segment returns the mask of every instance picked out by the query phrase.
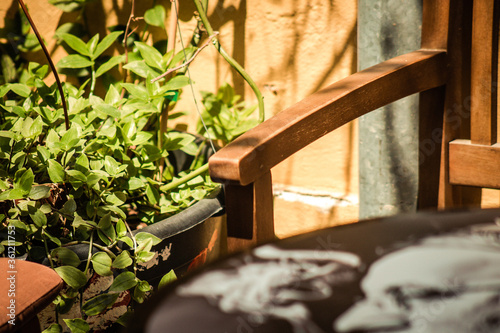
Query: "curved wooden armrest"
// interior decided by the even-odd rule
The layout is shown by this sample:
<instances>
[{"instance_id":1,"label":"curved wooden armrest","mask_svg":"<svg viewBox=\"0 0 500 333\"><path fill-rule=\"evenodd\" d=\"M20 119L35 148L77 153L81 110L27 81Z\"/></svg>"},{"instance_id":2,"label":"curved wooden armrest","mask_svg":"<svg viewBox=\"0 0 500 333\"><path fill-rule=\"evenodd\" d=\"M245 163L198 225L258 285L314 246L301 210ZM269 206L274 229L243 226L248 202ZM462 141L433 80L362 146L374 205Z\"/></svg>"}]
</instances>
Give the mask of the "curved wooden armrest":
<instances>
[{"instance_id":1,"label":"curved wooden armrest","mask_svg":"<svg viewBox=\"0 0 500 333\"><path fill-rule=\"evenodd\" d=\"M426 50L422 49L389 60L352 75L329 86L313 94L252 129L212 156L209 162L210 174L213 179L223 182L228 180L237 182L241 185L247 185L253 182L289 156L331 131L369 112L406 96L440 86L445 83L447 58L444 50Z\"/></svg>"}]
</instances>

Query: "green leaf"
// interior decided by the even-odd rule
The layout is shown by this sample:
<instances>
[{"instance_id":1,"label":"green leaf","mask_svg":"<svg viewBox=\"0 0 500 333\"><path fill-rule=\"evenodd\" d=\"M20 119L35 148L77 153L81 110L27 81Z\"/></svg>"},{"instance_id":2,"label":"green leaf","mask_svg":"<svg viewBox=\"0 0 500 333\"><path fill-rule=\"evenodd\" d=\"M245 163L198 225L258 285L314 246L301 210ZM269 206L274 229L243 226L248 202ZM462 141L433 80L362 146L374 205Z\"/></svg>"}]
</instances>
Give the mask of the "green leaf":
<instances>
[{"instance_id":1,"label":"green leaf","mask_svg":"<svg viewBox=\"0 0 500 333\"><path fill-rule=\"evenodd\" d=\"M78 188L82 186L83 184L87 182L87 177L81 172L77 170L67 170L66 172L69 177L69 181L73 186L74 188Z\"/></svg>"},{"instance_id":2,"label":"green leaf","mask_svg":"<svg viewBox=\"0 0 500 333\"><path fill-rule=\"evenodd\" d=\"M98 224L98 235L101 240L107 245L109 245L116 240L116 233L114 228L111 222L111 215L112 214L108 213L101 218L99 223Z\"/></svg>"},{"instance_id":3,"label":"green leaf","mask_svg":"<svg viewBox=\"0 0 500 333\"><path fill-rule=\"evenodd\" d=\"M158 190L154 187L149 184L148 184L146 188L146 195L149 202L153 204L157 204L160 198L160 196Z\"/></svg>"},{"instance_id":4,"label":"green leaf","mask_svg":"<svg viewBox=\"0 0 500 333\"><path fill-rule=\"evenodd\" d=\"M122 273L115 278L112 284L109 289L109 291L117 292L121 292L129 289L136 286L137 284L137 280L135 276L132 272L127 272Z\"/></svg>"},{"instance_id":5,"label":"green leaf","mask_svg":"<svg viewBox=\"0 0 500 333\"><path fill-rule=\"evenodd\" d=\"M60 60L57 65L60 68L69 68L73 69L90 67L95 64L94 63L94 62L80 55L74 54L65 57Z\"/></svg>"},{"instance_id":6,"label":"green leaf","mask_svg":"<svg viewBox=\"0 0 500 333\"><path fill-rule=\"evenodd\" d=\"M77 254L68 248L64 247L60 247L56 248L51 251L51 255L55 260L60 262L63 265L67 265L75 267L79 267L77 266L80 265L80 260Z\"/></svg>"},{"instance_id":7,"label":"green leaf","mask_svg":"<svg viewBox=\"0 0 500 333\"><path fill-rule=\"evenodd\" d=\"M130 83L122 83L121 86L127 90L132 96L140 99L146 101L150 98L147 91L145 87L138 85Z\"/></svg>"},{"instance_id":8,"label":"green leaf","mask_svg":"<svg viewBox=\"0 0 500 333\"><path fill-rule=\"evenodd\" d=\"M79 38L72 34L66 33L59 33L57 36L62 39L63 39L66 44L75 51L82 55L89 57L90 57L90 53L88 48L86 44Z\"/></svg>"},{"instance_id":9,"label":"green leaf","mask_svg":"<svg viewBox=\"0 0 500 333\"><path fill-rule=\"evenodd\" d=\"M117 235L118 237L122 237L126 235L127 233L127 229L124 221L120 219L117 223L116 225L116 229Z\"/></svg>"},{"instance_id":10,"label":"green leaf","mask_svg":"<svg viewBox=\"0 0 500 333\"><path fill-rule=\"evenodd\" d=\"M77 205L74 199L73 198L69 198L64 204L61 210L62 213L69 215L73 215L77 208Z\"/></svg>"},{"instance_id":11,"label":"green leaf","mask_svg":"<svg viewBox=\"0 0 500 333\"><path fill-rule=\"evenodd\" d=\"M110 85L105 97L105 103L109 105L115 105L119 103L121 99L120 93L117 88L113 85Z\"/></svg>"},{"instance_id":12,"label":"green leaf","mask_svg":"<svg viewBox=\"0 0 500 333\"><path fill-rule=\"evenodd\" d=\"M21 191L25 194L26 194L30 193L34 180L34 175L31 169L29 169L24 172L22 176L14 182L14 189L20 190Z\"/></svg>"},{"instance_id":13,"label":"green leaf","mask_svg":"<svg viewBox=\"0 0 500 333\"><path fill-rule=\"evenodd\" d=\"M127 198L125 194L121 192L115 192L110 195L106 197L106 202L114 206L119 206L123 205L126 201Z\"/></svg>"},{"instance_id":14,"label":"green leaf","mask_svg":"<svg viewBox=\"0 0 500 333\"><path fill-rule=\"evenodd\" d=\"M63 333L61 324L53 323L46 329L41 332L44 333Z\"/></svg>"},{"instance_id":15,"label":"green leaf","mask_svg":"<svg viewBox=\"0 0 500 333\"><path fill-rule=\"evenodd\" d=\"M146 293L141 290L137 285L134 289L133 295L133 299L138 303L140 304L144 302L146 294Z\"/></svg>"},{"instance_id":16,"label":"green leaf","mask_svg":"<svg viewBox=\"0 0 500 333\"><path fill-rule=\"evenodd\" d=\"M144 61L133 61L122 67L131 71L137 75L145 79L148 78L148 75L152 77L156 77L160 75L161 75L161 73L148 66Z\"/></svg>"},{"instance_id":17,"label":"green leaf","mask_svg":"<svg viewBox=\"0 0 500 333\"><path fill-rule=\"evenodd\" d=\"M65 146L65 150L68 150L75 146L79 141L79 139L78 130L73 126L62 136L60 142Z\"/></svg>"},{"instance_id":18,"label":"green leaf","mask_svg":"<svg viewBox=\"0 0 500 333\"><path fill-rule=\"evenodd\" d=\"M42 185L33 185L29 193L29 198L33 200L38 200L48 198L50 195L50 187Z\"/></svg>"},{"instance_id":19,"label":"green leaf","mask_svg":"<svg viewBox=\"0 0 500 333\"><path fill-rule=\"evenodd\" d=\"M155 255L155 253L146 251L138 251L136 255L137 262L144 263L145 263L153 259Z\"/></svg>"},{"instance_id":20,"label":"green leaf","mask_svg":"<svg viewBox=\"0 0 500 333\"><path fill-rule=\"evenodd\" d=\"M52 182L57 183L62 183L64 182L65 174L63 167L56 161L52 159L48 161L48 173L50 178Z\"/></svg>"},{"instance_id":21,"label":"green leaf","mask_svg":"<svg viewBox=\"0 0 500 333\"><path fill-rule=\"evenodd\" d=\"M138 132L137 132L133 140L132 141L132 145L136 145L136 146L150 141L153 136L153 134L148 132L140 131Z\"/></svg>"},{"instance_id":22,"label":"green leaf","mask_svg":"<svg viewBox=\"0 0 500 333\"><path fill-rule=\"evenodd\" d=\"M109 276L113 274L111 270L112 259L111 259L107 253L103 252L98 252L93 255L91 259L92 264L94 269L96 273L102 276Z\"/></svg>"},{"instance_id":23,"label":"green leaf","mask_svg":"<svg viewBox=\"0 0 500 333\"><path fill-rule=\"evenodd\" d=\"M121 117L121 113L119 109L111 105L109 105L104 103L93 106L95 109L105 114L114 118L119 118Z\"/></svg>"},{"instance_id":24,"label":"green leaf","mask_svg":"<svg viewBox=\"0 0 500 333\"><path fill-rule=\"evenodd\" d=\"M35 208L36 209L34 213L31 213L29 214L35 225L40 228L47 225L47 218L45 214L40 210Z\"/></svg>"},{"instance_id":25,"label":"green leaf","mask_svg":"<svg viewBox=\"0 0 500 333\"><path fill-rule=\"evenodd\" d=\"M140 178L133 177L132 179L131 177L128 183L128 189L131 191L142 188L146 185L145 184Z\"/></svg>"},{"instance_id":26,"label":"green leaf","mask_svg":"<svg viewBox=\"0 0 500 333\"><path fill-rule=\"evenodd\" d=\"M112 157L108 155L105 157L105 161L104 165L106 172L112 176L116 175L117 170L119 166L118 162Z\"/></svg>"},{"instance_id":27,"label":"green leaf","mask_svg":"<svg viewBox=\"0 0 500 333\"><path fill-rule=\"evenodd\" d=\"M29 87L23 84L18 83L8 84L9 89L18 95L26 98L31 94L31 91Z\"/></svg>"},{"instance_id":28,"label":"green leaf","mask_svg":"<svg viewBox=\"0 0 500 333\"><path fill-rule=\"evenodd\" d=\"M116 31L109 34L105 37L103 39L97 46L95 52L92 56L92 60L94 60L98 57L106 50L110 47L117 38L119 36L124 32L120 31Z\"/></svg>"},{"instance_id":29,"label":"green leaf","mask_svg":"<svg viewBox=\"0 0 500 333\"><path fill-rule=\"evenodd\" d=\"M137 252L142 251L149 252L153 246L153 239L151 238L146 238L139 240L138 241L136 236L137 246Z\"/></svg>"},{"instance_id":30,"label":"green leaf","mask_svg":"<svg viewBox=\"0 0 500 333\"><path fill-rule=\"evenodd\" d=\"M72 266L62 266L54 268L54 269L63 280L65 282L74 289L78 289L82 287L87 283L87 279L83 272L76 268Z\"/></svg>"},{"instance_id":31,"label":"green leaf","mask_svg":"<svg viewBox=\"0 0 500 333\"><path fill-rule=\"evenodd\" d=\"M164 7L160 5L156 5L156 6L147 10L144 15L144 19L147 24L158 27L165 28L164 24L166 15L166 12Z\"/></svg>"},{"instance_id":32,"label":"green leaf","mask_svg":"<svg viewBox=\"0 0 500 333\"><path fill-rule=\"evenodd\" d=\"M150 285L147 281L143 280L138 282L137 287L143 292L149 292L151 290L151 286Z\"/></svg>"},{"instance_id":33,"label":"green leaf","mask_svg":"<svg viewBox=\"0 0 500 333\"><path fill-rule=\"evenodd\" d=\"M43 121L42 119L39 115L34 121L30 118L26 118L24 123L23 124L22 135L26 138L32 138L37 137L42 133L43 127Z\"/></svg>"},{"instance_id":34,"label":"green leaf","mask_svg":"<svg viewBox=\"0 0 500 333\"><path fill-rule=\"evenodd\" d=\"M119 237L119 240L123 242L129 246L131 249L133 246L133 242L131 238L127 236L122 236L124 237Z\"/></svg>"},{"instance_id":35,"label":"green leaf","mask_svg":"<svg viewBox=\"0 0 500 333\"><path fill-rule=\"evenodd\" d=\"M86 333L90 331L90 327L88 323L84 320L80 318L76 318L74 319L63 319L66 324L71 331L71 333Z\"/></svg>"},{"instance_id":36,"label":"green leaf","mask_svg":"<svg viewBox=\"0 0 500 333\"><path fill-rule=\"evenodd\" d=\"M152 241L152 245L158 245L162 240L152 234L145 232L140 232L135 235L135 237L137 242L140 243L144 242L150 239Z\"/></svg>"},{"instance_id":37,"label":"green leaf","mask_svg":"<svg viewBox=\"0 0 500 333\"><path fill-rule=\"evenodd\" d=\"M55 237L48 233L46 229L43 230L43 235L47 237L49 240L55 244L60 247L62 245L60 239L56 237Z\"/></svg>"},{"instance_id":38,"label":"green leaf","mask_svg":"<svg viewBox=\"0 0 500 333\"><path fill-rule=\"evenodd\" d=\"M161 71L165 71L166 70L165 66L162 65L163 61L163 58L161 53L155 48L154 47L142 42L135 42L135 44L139 50L142 57L145 60L146 64L152 67L156 68Z\"/></svg>"},{"instance_id":39,"label":"green leaf","mask_svg":"<svg viewBox=\"0 0 500 333\"><path fill-rule=\"evenodd\" d=\"M124 56L120 55L111 58L100 66L97 70L95 74L96 74L96 77L99 77L107 72L116 66L124 61Z\"/></svg>"},{"instance_id":40,"label":"green leaf","mask_svg":"<svg viewBox=\"0 0 500 333\"><path fill-rule=\"evenodd\" d=\"M82 310L89 316L93 316L98 314L102 312L113 305L116 301L119 295L118 293L105 293L107 294L102 294L92 298L83 305Z\"/></svg>"},{"instance_id":41,"label":"green leaf","mask_svg":"<svg viewBox=\"0 0 500 333\"><path fill-rule=\"evenodd\" d=\"M133 264L133 261L128 251L123 251L123 252L119 254L113 262L112 265L113 268L122 269L128 267Z\"/></svg>"},{"instance_id":42,"label":"green leaf","mask_svg":"<svg viewBox=\"0 0 500 333\"><path fill-rule=\"evenodd\" d=\"M75 169L81 172L82 173L86 173L89 169L89 161L86 155L87 154L82 154L76 159L75 164Z\"/></svg>"},{"instance_id":43,"label":"green leaf","mask_svg":"<svg viewBox=\"0 0 500 333\"><path fill-rule=\"evenodd\" d=\"M88 42L86 45L87 48L89 52L89 56L93 59L94 59L93 56L96 50L96 48L99 42L99 33L98 33L92 37Z\"/></svg>"},{"instance_id":44,"label":"green leaf","mask_svg":"<svg viewBox=\"0 0 500 333\"><path fill-rule=\"evenodd\" d=\"M163 276L159 283L158 288L160 289L169 284L177 280L177 277L174 271L175 270L170 270L168 273Z\"/></svg>"},{"instance_id":45,"label":"green leaf","mask_svg":"<svg viewBox=\"0 0 500 333\"><path fill-rule=\"evenodd\" d=\"M190 78L184 75L177 75L166 83L163 87L164 88L168 90L177 90L182 88L188 85L190 80L188 79Z\"/></svg>"},{"instance_id":46,"label":"green leaf","mask_svg":"<svg viewBox=\"0 0 500 333\"><path fill-rule=\"evenodd\" d=\"M80 228L78 227L83 226L86 228L97 228L97 224L95 222L91 221L86 221L81 217L79 215L75 214L76 215L73 221L72 226L75 228Z\"/></svg>"}]
</instances>

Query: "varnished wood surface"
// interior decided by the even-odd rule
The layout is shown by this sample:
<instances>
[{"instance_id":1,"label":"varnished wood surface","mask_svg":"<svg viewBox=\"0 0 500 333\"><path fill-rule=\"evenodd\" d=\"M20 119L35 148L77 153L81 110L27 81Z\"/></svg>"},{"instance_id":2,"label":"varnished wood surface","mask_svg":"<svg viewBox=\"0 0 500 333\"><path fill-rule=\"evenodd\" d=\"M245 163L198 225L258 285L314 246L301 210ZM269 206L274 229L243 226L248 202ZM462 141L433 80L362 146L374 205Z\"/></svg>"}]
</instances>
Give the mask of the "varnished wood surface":
<instances>
[{"instance_id":1,"label":"varnished wood surface","mask_svg":"<svg viewBox=\"0 0 500 333\"><path fill-rule=\"evenodd\" d=\"M443 50L421 50L397 57L352 75L325 88L287 109L246 133L210 158L210 174L213 179L238 181L241 185L248 185L270 170L274 166L302 148L331 131L366 113L406 96L443 85L446 81L446 56Z\"/></svg>"},{"instance_id":2,"label":"varnished wood surface","mask_svg":"<svg viewBox=\"0 0 500 333\"><path fill-rule=\"evenodd\" d=\"M471 141L478 144L489 145L496 143L497 121L497 89L496 84L497 80L498 52L498 1L492 0L475 0L473 6L472 46L471 57ZM497 3L497 8L493 8L496 1Z\"/></svg>"},{"instance_id":3,"label":"varnished wood surface","mask_svg":"<svg viewBox=\"0 0 500 333\"><path fill-rule=\"evenodd\" d=\"M424 0L423 2L422 25L421 48L426 49L446 49L448 42L449 16L450 6L450 0L442 0L438 1L434 0Z\"/></svg>"},{"instance_id":4,"label":"varnished wood surface","mask_svg":"<svg viewBox=\"0 0 500 333\"><path fill-rule=\"evenodd\" d=\"M245 186L235 185L230 185L226 186L226 203L228 234L228 252L231 253L240 251L253 246L275 240L273 213L273 204L272 181L271 173L267 172L253 183Z\"/></svg>"},{"instance_id":5,"label":"varnished wood surface","mask_svg":"<svg viewBox=\"0 0 500 333\"><path fill-rule=\"evenodd\" d=\"M460 140L455 140L450 143L450 183L458 185L462 185L491 188L500 188L500 144L486 145L475 144L468 140Z\"/></svg>"},{"instance_id":6,"label":"varnished wood surface","mask_svg":"<svg viewBox=\"0 0 500 333\"><path fill-rule=\"evenodd\" d=\"M442 146L438 207L442 209L465 206L479 206L481 199L481 193L480 189L470 187L456 186L449 183L449 142L458 138L470 139L470 113L471 85L470 81L471 67L472 12L473 12L472 0L454 0L450 3L449 22L449 31L447 51L448 57L448 79L446 85L446 93L444 111Z\"/></svg>"}]
</instances>

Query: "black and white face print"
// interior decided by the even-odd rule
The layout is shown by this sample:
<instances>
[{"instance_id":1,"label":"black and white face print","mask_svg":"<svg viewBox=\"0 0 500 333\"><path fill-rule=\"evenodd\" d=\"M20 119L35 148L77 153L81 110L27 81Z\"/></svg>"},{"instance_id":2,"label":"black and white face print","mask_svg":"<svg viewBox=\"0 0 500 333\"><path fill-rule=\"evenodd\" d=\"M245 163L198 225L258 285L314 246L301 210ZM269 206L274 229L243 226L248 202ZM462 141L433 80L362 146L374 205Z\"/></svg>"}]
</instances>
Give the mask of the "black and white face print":
<instances>
[{"instance_id":1,"label":"black and white face print","mask_svg":"<svg viewBox=\"0 0 500 333\"><path fill-rule=\"evenodd\" d=\"M485 226L476 226L463 231L424 238L404 247L399 246L376 259L362 274L363 259L354 253L331 250L298 250L284 249L274 245L259 247L250 255L239 257L230 268L209 271L177 289L177 294L183 297L202 296L222 312L242 316L255 327L270 320L282 320L289 323L294 333L347 332L430 332L442 333L480 332L500 332L500 233L500 226L493 224ZM335 286L357 282L364 296L347 309L337 318L332 318L329 329L320 328L314 320L311 304L319 301L333 308L336 304Z\"/></svg>"}]
</instances>

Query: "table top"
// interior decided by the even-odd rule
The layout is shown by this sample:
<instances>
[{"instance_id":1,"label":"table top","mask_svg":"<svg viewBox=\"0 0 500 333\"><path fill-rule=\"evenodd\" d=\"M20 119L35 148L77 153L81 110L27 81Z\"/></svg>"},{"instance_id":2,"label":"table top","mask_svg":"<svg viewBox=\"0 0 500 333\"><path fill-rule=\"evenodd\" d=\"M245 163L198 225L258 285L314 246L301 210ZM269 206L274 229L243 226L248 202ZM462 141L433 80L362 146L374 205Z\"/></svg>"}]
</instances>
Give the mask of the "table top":
<instances>
[{"instance_id":1,"label":"table top","mask_svg":"<svg viewBox=\"0 0 500 333\"><path fill-rule=\"evenodd\" d=\"M137 322L130 331L191 333L196 332L285 332L302 333L347 332L500 332L500 219L500 210L482 210L439 213L423 213L376 219L317 231L268 244L229 258L210 266L197 274L162 291L138 312L142 323Z\"/></svg>"}]
</instances>

